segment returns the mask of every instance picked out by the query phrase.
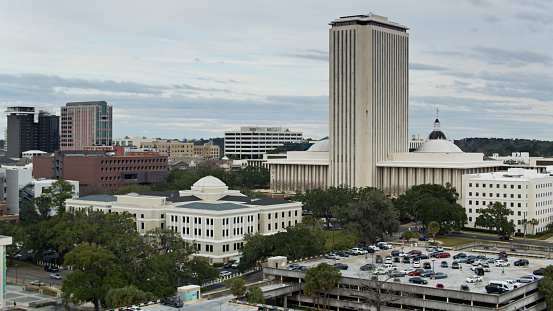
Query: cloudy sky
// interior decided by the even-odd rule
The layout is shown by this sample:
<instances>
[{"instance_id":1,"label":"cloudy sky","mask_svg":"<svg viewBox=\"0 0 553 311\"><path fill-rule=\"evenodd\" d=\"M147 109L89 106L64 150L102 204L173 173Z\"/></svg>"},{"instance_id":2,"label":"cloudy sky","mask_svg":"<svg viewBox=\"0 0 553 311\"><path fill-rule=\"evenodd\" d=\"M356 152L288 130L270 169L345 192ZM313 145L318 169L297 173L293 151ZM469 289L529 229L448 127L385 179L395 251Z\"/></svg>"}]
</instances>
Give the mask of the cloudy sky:
<instances>
[{"instance_id":1,"label":"cloudy sky","mask_svg":"<svg viewBox=\"0 0 553 311\"><path fill-rule=\"evenodd\" d=\"M269 1L262 0L206 1L175 0L135 1L78 1L38 0L16 1L1 0L0 14L0 102L3 108L14 105L36 105L50 107L58 112L61 105L71 101L105 100L114 107L114 137L135 136L174 138L197 138L222 137L225 130L236 130L243 125L280 126L304 132L305 137L320 138L328 135L328 23L341 16L374 13L410 27L410 134L428 134L438 108L442 127L448 138L483 137L525 138L553 141L553 2L549 0L511 0L497 1L475 0L443 1L413 0ZM6 128L6 117L1 117L0 128Z\"/></svg>"}]
</instances>

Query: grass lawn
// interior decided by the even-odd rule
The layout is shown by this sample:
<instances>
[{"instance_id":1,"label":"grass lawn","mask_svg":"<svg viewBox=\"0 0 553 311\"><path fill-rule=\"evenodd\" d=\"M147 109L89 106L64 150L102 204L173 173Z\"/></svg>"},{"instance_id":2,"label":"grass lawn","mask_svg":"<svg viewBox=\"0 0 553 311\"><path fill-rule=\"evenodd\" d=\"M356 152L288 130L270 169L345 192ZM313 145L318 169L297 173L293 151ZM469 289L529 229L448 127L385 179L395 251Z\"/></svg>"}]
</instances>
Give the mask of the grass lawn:
<instances>
[{"instance_id":1,"label":"grass lawn","mask_svg":"<svg viewBox=\"0 0 553 311\"><path fill-rule=\"evenodd\" d=\"M345 235L343 235L341 230L325 229L324 232L326 241L325 245L327 249L331 249L331 248L334 244L344 240L345 239ZM334 237L333 239L333 235L334 233Z\"/></svg>"},{"instance_id":2,"label":"grass lawn","mask_svg":"<svg viewBox=\"0 0 553 311\"><path fill-rule=\"evenodd\" d=\"M456 237L448 236L444 236L436 235L436 240L443 242L442 246L449 247L451 247L478 241L480 240L478 240L470 238Z\"/></svg>"},{"instance_id":3,"label":"grass lawn","mask_svg":"<svg viewBox=\"0 0 553 311\"><path fill-rule=\"evenodd\" d=\"M243 276L238 276L230 279L224 280L223 283L229 286L231 285L229 284L231 284L233 280L240 279L244 280L244 281L250 278L251 277L247 276L241 275Z\"/></svg>"}]
</instances>

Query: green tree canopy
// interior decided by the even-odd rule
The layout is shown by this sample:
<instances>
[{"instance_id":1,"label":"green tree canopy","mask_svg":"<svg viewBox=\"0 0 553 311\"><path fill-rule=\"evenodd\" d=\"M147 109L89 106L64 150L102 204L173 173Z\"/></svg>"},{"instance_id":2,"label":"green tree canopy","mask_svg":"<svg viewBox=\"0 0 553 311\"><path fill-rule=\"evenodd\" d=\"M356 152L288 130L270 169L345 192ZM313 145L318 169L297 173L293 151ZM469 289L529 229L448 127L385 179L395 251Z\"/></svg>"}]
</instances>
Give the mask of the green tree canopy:
<instances>
[{"instance_id":1,"label":"green tree canopy","mask_svg":"<svg viewBox=\"0 0 553 311\"><path fill-rule=\"evenodd\" d=\"M544 295L546 303L548 308L547 310L549 310L553 309L553 265L548 265L544 271L544 276L543 278L539 280L539 288L540 292Z\"/></svg>"},{"instance_id":2,"label":"green tree canopy","mask_svg":"<svg viewBox=\"0 0 553 311\"><path fill-rule=\"evenodd\" d=\"M493 204L489 204L487 208L480 209L480 216L476 217L475 225L478 226L492 229L496 229L500 235L504 238L509 235L515 232L515 225L508 220L508 216L512 214L512 210L508 208L500 202L495 201Z\"/></svg>"},{"instance_id":3,"label":"green tree canopy","mask_svg":"<svg viewBox=\"0 0 553 311\"><path fill-rule=\"evenodd\" d=\"M239 299L243 297L245 295L246 291L246 287L243 279L237 278L233 280L230 285L230 293L235 296Z\"/></svg>"},{"instance_id":4,"label":"green tree canopy","mask_svg":"<svg viewBox=\"0 0 553 311\"><path fill-rule=\"evenodd\" d=\"M246 299L249 303L253 303L264 304L265 302L264 296L262 291L259 287L255 286L250 286L252 287L249 287L247 292L246 295Z\"/></svg>"},{"instance_id":5,"label":"green tree canopy","mask_svg":"<svg viewBox=\"0 0 553 311\"><path fill-rule=\"evenodd\" d=\"M349 203L356 199L358 190L350 188L346 186L340 186L336 187L329 187L325 189L319 188L306 190L303 194L299 192L296 193L296 199L303 203L303 209L312 213L314 217L327 219L326 220L327 227L329 227L331 219L335 217L339 214L339 211L348 206Z\"/></svg>"},{"instance_id":6,"label":"green tree canopy","mask_svg":"<svg viewBox=\"0 0 553 311\"><path fill-rule=\"evenodd\" d=\"M395 232L399 229L399 224L398 213L391 201L383 192L375 188L365 188L360 193L358 199L352 202L341 211L343 219L342 226L343 230L354 232L360 240L374 242L377 238L381 238L386 234L391 234Z\"/></svg>"},{"instance_id":7,"label":"green tree canopy","mask_svg":"<svg viewBox=\"0 0 553 311\"><path fill-rule=\"evenodd\" d=\"M134 286L130 285L122 288L118 288L110 289L106 294L105 298L106 302L105 304L107 308L114 309L121 307L137 304L143 303L154 299L154 297L151 293L145 292L140 290Z\"/></svg>"},{"instance_id":8,"label":"green tree canopy","mask_svg":"<svg viewBox=\"0 0 553 311\"><path fill-rule=\"evenodd\" d=\"M326 303L328 294L332 288L336 287L340 281L341 275L340 271L336 268L332 267L325 263L321 263L315 267L308 268L305 275L305 288L307 288L307 291L303 291L308 295L313 295L315 291L317 294L322 291L323 295L323 309L326 308Z\"/></svg>"}]
</instances>

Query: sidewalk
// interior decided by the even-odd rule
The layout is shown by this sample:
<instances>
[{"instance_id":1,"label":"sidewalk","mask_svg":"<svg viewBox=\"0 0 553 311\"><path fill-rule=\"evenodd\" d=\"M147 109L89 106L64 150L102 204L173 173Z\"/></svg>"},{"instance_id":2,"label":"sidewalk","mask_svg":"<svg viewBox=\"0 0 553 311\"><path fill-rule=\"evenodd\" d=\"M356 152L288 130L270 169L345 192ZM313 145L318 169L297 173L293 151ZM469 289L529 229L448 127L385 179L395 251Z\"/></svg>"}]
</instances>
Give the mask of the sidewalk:
<instances>
[{"instance_id":1,"label":"sidewalk","mask_svg":"<svg viewBox=\"0 0 553 311\"><path fill-rule=\"evenodd\" d=\"M13 307L16 301L16 308L23 308L31 310L49 311L53 310L53 306L49 306L38 308L31 308L28 304L35 302L39 303L42 302L51 302L55 303L57 300L57 298L53 296L37 293L39 292L27 291L23 290L23 286L7 285L6 288L6 292L5 303L6 307Z\"/></svg>"}]
</instances>

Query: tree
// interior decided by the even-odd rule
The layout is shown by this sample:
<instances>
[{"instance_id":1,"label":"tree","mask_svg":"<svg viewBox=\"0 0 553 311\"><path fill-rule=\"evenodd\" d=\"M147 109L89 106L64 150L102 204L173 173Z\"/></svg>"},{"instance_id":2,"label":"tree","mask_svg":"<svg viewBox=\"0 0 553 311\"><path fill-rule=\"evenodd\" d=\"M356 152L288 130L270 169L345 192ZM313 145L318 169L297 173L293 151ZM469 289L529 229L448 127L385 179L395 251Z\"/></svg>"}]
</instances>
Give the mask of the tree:
<instances>
[{"instance_id":1,"label":"tree","mask_svg":"<svg viewBox=\"0 0 553 311\"><path fill-rule=\"evenodd\" d=\"M214 268L210 266L208 262L203 259L198 257L193 257L189 262L188 266L190 267L191 273L196 282L197 285L201 285L202 281L205 279L215 279L219 276L219 272Z\"/></svg>"},{"instance_id":2,"label":"tree","mask_svg":"<svg viewBox=\"0 0 553 311\"><path fill-rule=\"evenodd\" d=\"M528 222L528 223L532 225L532 230L533 228L532 232L534 232L531 234L535 234L535 227L539 224L539 220L538 220L534 218L533 219Z\"/></svg>"},{"instance_id":3,"label":"tree","mask_svg":"<svg viewBox=\"0 0 553 311\"><path fill-rule=\"evenodd\" d=\"M428 229L433 236L434 241L436 237L436 235L440 230L440 225L439 223L435 221L431 221L428 226Z\"/></svg>"},{"instance_id":4,"label":"tree","mask_svg":"<svg viewBox=\"0 0 553 311\"><path fill-rule=\"evenodd\" d=\"M552 309L553 311L553 265L550 265L545 268L544 272L544 276L543 278L539 280L539 288L540 292L544 295L547 306L547 310L551 311Z\"/></svg>"},{"instance_id":5,"label":"tree","mask_svg":"<svg viewBox=\"0 0 553 311\"><path fill-rule=\"evenodd\" d=\"M128 306L145 302L149 301L154 299L154 296L150 293L142 291L132 285L126 287L110 289L106 294L105 300L105 304L107 308L114 309L119 307Z\"/></svg>"},{"instance_id":6,"label":"tree","mask_svg":"<svg viewBox=\"0 0 553 311\"><path fill-rule=\"evenodd\" d=\"M509 221L507 216L511 215L512 210L508 208L500 202L495 202L491 204L487 206L489 207L480 209L481 215L476 218L475 225L492 229L495 228L504 240L506 236L507 236L515 232L515 225Z\"/></svg>"},{"instance_id":7,"label":"tree","mask_svg":"<svg viewBox=\"0 0 553 311\"><path fill-rule=\"evenodd\" d=\"M52 206L52 211L62 215L65 211L65 201L75 196L75 187L70 183L62 179L59 179L51 184L50 188L46 189L42 195L50 198Z\"/></svg>"},{"instance_id":8,"label":"tree","mask_svg":"<svg viewBox=\"0 0 553 311\"><path fill-rule=\"evenodd\" d=\"M408 243L409 241L409 240L415 237L414 233L410 230L407 230L402 233L402 239L407 241Z\"/></svg>"},{"instance_id":9,"label":"tree","mask_svg":"<svg viewBox=\"0 0 553 311\"><path fill-rule=\"evenodd\" d=\"M152 189L151 187L144 185L130 185L132 186L123 187L117 190L112 194L117 195L122 195L130 193L137 193L145 191L151 191Z\"/></svg>"},{"instance_id":10,"label":"tree","mask_svg":"<svg viewBox=\"0 0 553 311\"><path fill-rule=\"evenodd\" d=\"M63 282L61 290L66 298L70 296L73 301L78 302L91 302L94 306L94 310L98 311L100 304L104 302L105 296L108 291L113 288L123 287L125 284L124 280L120 278L122 268L119 264L115 255L111 252L94 244L84 243L76 246L74 250L67 254L63 264L73 266L74 270Z\"/></svg>"},{"instance_id":11,"label":"tree","mask_svg":"<svg viewBox=\"0 0 553 311\"><path fill-rule=\"evenodd\" d=\"M246 298L247 302L252 303L256 303L261 304L265 303L265 301L264 296L262 291L259 287L255 286L250 286L252 287L249 287L247 292L246 294Z\"/></svg>"},{"instance_id":12,"label":"tree","mask_svg":"<svg viewBox=\"0 0 553 311\"><path fill-rule=\"evenodd\" d=\"M341 274L339 270L325 263L321 263L315 267L308 268L305 275L305 285L308 289L309 294L305 294L310 296L316 287L318 289L317 296L320 290L323 294L323 309L326 309L327 296L331 289L337 286L341 278Z\"/></svg>"},{"instance_id":13,"label":"tree","mask_svg":"<svg viewBox=\"0 0 553 311\"><path fill-rule=\"evenodd\" d=\"M390 291L385 290L386 284L389 280L394 278L388 276L383 280L379 280L378 275L373 275L369 273L368 277L362 277L358 278L360 284L355 291L354 289L351 293L352 296L366 299L368 301L374 306L377 311L380 311L382 307L391 304L400 299L400 295L395 294L388 292ZM402 293L401 296L407 295L406 293Z\"/></svg>"},{"instance_id":14,"label":"tree","mask_svg":"<svg viewBox=\"0 0 553 311\"><path fill-rule=\"evenodd\" d=\"M269 188L270 178L270 174L268 169L263 167L257 166L248 166L238 172L244 188L254 189L258 189L262 188L265 189Z\"/></svg>"},{"instance_id":15,"label":"tree","mask_svg":"<svg viewBox=\"0 0 553 311\"><path fill-rule=\"evenodd\" d=\"M235 296L239 299L243 297L246 292L246 288L245 284L243 280L239 278L237 278L233 280L230 285L230 293Z\"/></svg>"},{"instance_id":16,"label":"tree","mask_svg":"<svg viewBox=\"0 0 553 311\"><path fill-rule=\"evenodd\" d=\"M346 186L341 186L337 187L330 187L325 189L319 188L306 190L303 194L299 192L296 193L296 199L302 202L304 210L312 212L313 216L317 218L324 218L326 221L327 229L329 228L331 220L335 217L336 212L347 206L355 197L352 193L352 189Z\"/></svg>"},{"instance_id":17,"label":"tree","mask_svg":"<svg viewBox=\"0 0 553 311\"><path fill-rule=\"evenodd\" d=\"M399 227L398 213L391 201L383 192L375 188L366 188L360 191L359 198L351 203L341 212L344 218L343 229L354 232L361 241L373 241L384 236L384 234L390 234L398 231Z\"/></svg>"}]
</instances>

